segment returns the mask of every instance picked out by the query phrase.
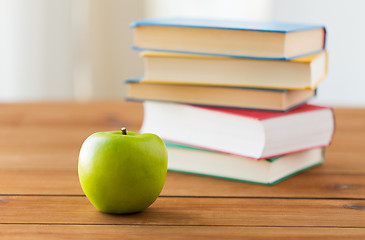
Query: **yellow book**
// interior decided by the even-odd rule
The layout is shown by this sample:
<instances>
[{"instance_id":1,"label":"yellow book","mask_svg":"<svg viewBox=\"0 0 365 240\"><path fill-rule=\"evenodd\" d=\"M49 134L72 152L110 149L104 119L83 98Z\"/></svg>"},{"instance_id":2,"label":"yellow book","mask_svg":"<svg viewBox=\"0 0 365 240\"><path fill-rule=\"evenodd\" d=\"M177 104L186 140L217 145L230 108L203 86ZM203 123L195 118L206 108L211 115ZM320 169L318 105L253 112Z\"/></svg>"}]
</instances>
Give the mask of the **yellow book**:
<instances>
[{"instance_id":1,"label":"yellow book","mask_svg":"<svg viewBox=\"0 0 365 240\"><path fill-rule=\"evenodd\" d=\"M141 80L145 82L180 84L206 85L219 86L246 87L281 89L295 89L299 90L308 89L315 89L318 84L327 74L327 51L303 57L290 60L273 60L225 57L174 53L147 51L140 53L145 62L145 77Z\"/></svg>"}]
</instances>

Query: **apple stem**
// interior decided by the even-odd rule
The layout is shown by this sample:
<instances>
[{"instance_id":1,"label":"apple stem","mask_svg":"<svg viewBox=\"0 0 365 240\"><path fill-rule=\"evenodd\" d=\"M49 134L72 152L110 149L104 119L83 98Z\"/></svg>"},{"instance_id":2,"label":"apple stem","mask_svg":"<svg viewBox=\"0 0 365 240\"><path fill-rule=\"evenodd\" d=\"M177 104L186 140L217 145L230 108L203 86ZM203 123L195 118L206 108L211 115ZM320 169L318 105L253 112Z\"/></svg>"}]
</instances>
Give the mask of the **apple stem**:
<instances>
[{"instance_id":1,"label":"apple stem","mask_svg":"<svg viewBox=\"0 0 365 240\"><path fill-rule=\"evenodd\" d=\"M123 135L127 135L127 132L125 127L121 128L121 130Z\"/></svg>"}]
</instances>

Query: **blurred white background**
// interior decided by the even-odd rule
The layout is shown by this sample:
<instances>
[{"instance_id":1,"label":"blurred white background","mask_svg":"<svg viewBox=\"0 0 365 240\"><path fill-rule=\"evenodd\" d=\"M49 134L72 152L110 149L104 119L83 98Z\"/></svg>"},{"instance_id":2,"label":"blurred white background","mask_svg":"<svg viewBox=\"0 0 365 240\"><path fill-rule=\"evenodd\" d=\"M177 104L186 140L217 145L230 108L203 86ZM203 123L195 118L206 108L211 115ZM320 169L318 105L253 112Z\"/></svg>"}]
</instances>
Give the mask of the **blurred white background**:
<instances>
[{"instance_id":1,"label":"blurred white background","mask_svg":"<svg viewBox=\"0 0 365 240\"><path fill-rule=\"evenodd\" d=\"M365 106L365 61L363 57L365 53L365 31L363 30L365 1L359 0L192 0L103 0L0 0L0 102L25 101L53 101L76 100L85 101L103 99L123 99L124 91L124 79L143 74L143 64L137 53L131 50L132 33L128 26L130 22L145 18L184 16L189 17L216 18L254 20L272 20L322 24L327 27L327 46L329 53L329 75L319 87L315 103L337 106Z\"/></svg>"}]
</instances>

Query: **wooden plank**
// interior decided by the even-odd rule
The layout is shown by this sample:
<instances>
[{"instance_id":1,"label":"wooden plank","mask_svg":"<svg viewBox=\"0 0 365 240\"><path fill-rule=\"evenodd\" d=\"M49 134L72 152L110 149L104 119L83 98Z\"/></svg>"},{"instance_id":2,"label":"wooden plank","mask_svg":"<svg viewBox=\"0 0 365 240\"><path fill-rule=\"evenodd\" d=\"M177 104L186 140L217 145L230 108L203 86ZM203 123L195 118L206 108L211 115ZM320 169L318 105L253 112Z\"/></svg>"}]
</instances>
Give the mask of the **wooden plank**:
<instances>
[{"instance_id":1,"label":"wooden plank","mask_svg":"<svg viewBox=\"0 0 365 240\"><path fill-rule=\"evenodd\" d=\"M342 129L357 131L360 129L365 130L365 108L334 108L335 118L336 122L336 126ZM351 122L351 124L348 123Z\"/></svg>"},{"instance_id":2,"label":"wooden plank","mask_svg":"<svg viewBox=\"0 0 365 240\"><path fill-rule=\"evenodd\" d=\"M12 144L6 143L0 145L0 170L75 170L77 165L79 151L82 143L88 135L87 129L84 133L80 134L76 141L70 137L68 142L66 136L61 140L49 140L45 139L41 140L34 138L33 143L25 143L20 140L18 146L14 141ZM312 171L319 174L365 174L365 153L361 153L352 151L344 152L336 152L328 150L326 154L324 164L311 170ZM67 132L62 134L67 135Z\"/></svg>"},{"instance_id":3,"label":"wooden plank","mask_svg":"<svg viewBox=\"0 0 365 240\"><path fill-rule=\"evenodd\" d=\"M14 104L0 105L0 150L1 154L0 169L33 169L38 170L49 169L72 170L77 164L78 152L83 141L92 133L97 131L116 130L123 124L135 131L140 127L143 115L141 103L111 102L107 103L88 103L82 104L64 103ZM336 173L365 174L365 149L362 144L365 137L365 109L335 109L337 120L337 128L333 143L328 149L325 164L321 167L314 170L319 173Z\"/></svg>"},{"instance_id":4,"label":"wooden plank","mask_svg":"<svg viewBox=\"0 0 365 240\"><path fill-rule=\"evenodd\" d=\"M73 102L52 102L30 103L14 103L0 104L0 126L14 126L18 127L39 125L37 126L55 126L59 127L66 126L83 126L87 125L104 126L112 126L120 128L123 125L130 125L137 126L142 123L143 113L143 108L142 103L138 102L112 101L106 101L102 102L85 102L81 103Z\"/></svg>"},{"instance_id":5,"label":"wooden plank","mask_svg":"<svg viewBox=\"0 0 365 240\"><path fill-rule=\"evenodd\" d=\"M161 194L163 196L199 196L216 197L220 196L233 197L266 197L289 198L360 198L365 199L365 175L331 174L324 175L313 173L310 171L286 180L274 186L267 186L200 176L173 172L169 172L167 177L165 186ZM78 180L77 171L73 170L72 171L56 170L51 171L47 170L36 170L32 171L22 170L0 170L0 194L51 195L83 195L83 193Z\"/></svg>"},{"instance_id":6,"label":"wooden plank","mask_svg":"<svg viewBox=\"0 0 365 240\"><path fill-rule=\"evenodd\" d=\"M143 110L141 103L131 102L96 102L94 103L41 103L7 104L0 104L0 145L0 152L9 158L23 158L26 162L28 154L39 154L43 153L49 156L53 154L49 151L60 150L78 152L83 141L94 132L101 131L119 130L123 125L129 129L135 131L139 129L142 122ZM21 155L24 150L26 154Z\"/></svg>"},{"instance_id":7,"label":"wooden plank","mask_svg":"<svg viewBox=\"0 0 365 240\"><path fill-rule=\"evenodd\" d=\"M329 147L328 148L329 151L338 152L355 152L363 155L361 156L364 156L365 154L363 142L362 142L365 136L365 132L357 131L359 132L351 132L348 131L344 132L339 132L334 135L333 141Z\"/></svg>"},{"instance_id":8,"label":"wooden plank","mask_svg":"<svg viewBox=\"0 0 365 240\"><path fill-rule=\"evenodd\" d=\"M300 174L275 185L271 186L260 185L222 179L212 178L188 174L176 173L169 173L162 195L169 196L209 196L213 197L220 196L243 197L268 197L291 198L365 198L365 176L363 175L330 174L326 175L312 173L310 171L305 173Z\"/></svg>"},{"instance_id":9,"label":"wooden plank","mask_svg":"<svg viewBox=\"0 0 365 240\"><path fill-rule=\"evenodd\" d=\"M25 128L0 128L0 135L4 137L0 139L0 150L1 156L0 169L31 169L40 170L47 169L52 170L56 169L65 170L73 170L77 164L78 153L82 143L89 135L101 129L88 127L64 128L29 127ZM324 165L313 170L319 173L334 173L365 174L365 149L362 145L362 139L365 139L365 134L359 137L358 143L355 147L351 148L349 144L346 144L349 150L341 149L341 144L334 143L327 151Z\"/></svg>"},{"instance_id":10,"label":"wooden plank","mask_svg":"<svg viewBox=\"0 0 365 240\"><path fill-rule=\"evenodd\" d=\"M0 193L3 194L31 195L84 195L84 194L79 183L77 171L69 171L59 170L61 171L53 170L54 171L46 170L37 170L33 171L21 170L9 170L3 171L3 169L0 173Z\"/></svg>"},{"instance_id":11,"label":"wooden plank","mask_svg":"<svg viewBox=\"0 0 365 240\"><path fill-rule=\"evenodd\" d=\"M300 226L315 227L348 227L365 228L365 200L329 200L285 199L268 199L254 198L250 199L232 198L203 198L161 197L149 208L145 211L137 214L123 215L116 215L104 214L96 210L85 197L26 196L2 196L0 204L0 223L32 223L55 224L104 224L127 225L165 225L178 226L182 225L191 226L257 226L266 227L273 226L282 227L289 226L296 227Z\"/></svg>"},{"instance_id":12,"label":"wooden plank","mask_svg":"<svg viewBox=\"0 0 365 240\"><path fill-rule=\"evenodd\" d=\"M42 240L62 239L75 240L126 239L148 239L150 240L173 239L177 240L182 239L205 239L216 240L244 239L261 240L265 239L278 240L284 240L295 239L299 240L316 239L320 240L327 239L365 239L365 228L325 228L315 227L309 229L305 227L238 227L216 226L212 227L208 226L145 226L131 225L127 226L113 225L46 225L30 224L24 225L12 224L0 225L0 239L17 240L29 239Z\"/></svg>"},{"instance_id":13,"label":"wooden plank","mask_svg":"<svg viewBox=\"0 0 365 240\"><path fill-rule=\"evenodd\" d=\"M332 145L326 153L324 162L322 166L313 169L310 171L320 174L365 174L365 151L363 152L357 151L353 149L348 151L336 151ZM365 134L363 138L365 140Z\"/></svg>"},{"instance_id":14,"label":"wooden plank","mask_svg":"<svg viewBox=\"0 0 365 240\"><path fill-rule=\"evenodd\" d=\"M89 133L82 133L77 142L70 138L69 143L65 138L57 143L54 142L57 140L49 140L54 144L48 143L46 139L41 141L34 138L34 142L39 142L36 144L32 143L26 144L20 147L14 143L10 145L6 144L0 145L0 170L76 170L79 152L82 143ZM313 172L320 174L365 174L365 153L361 153L352 151L344 152L334 152L329 150L326 154L324 164L311 170Z\"/></svg>"},{"instance_id":15,"label":"wooden plank","mask_svg":"<svg viewBox=\"0 0 365 240\"><path fill-rule=\"evenodd\" d=\"M0 171L16 171L20 170L35 171L77 171L77 167L80 144L79 148L71 147L58 147L52 146L42 147L29 147L18 150L15 148L8 148L4 149L0 147Z\"/></svg>"},{"instance_id":16,"label":"wooden plank","mask_svg":"<svg viewBox=\"0 0 365 240\"><path fill-rule=\"evenodd\" d=\"M79 150L84 140L94 132L103 131L121 130L119 128L101 125L99 126L89 126L74 126L73 127L63 126L54 127L50 126L40 126L16 127L0 127L0 133L2 137L0 140L0 150L12 151L20 154L22 150L31 151L37 151L41 152L45 151L45 155L51 149ZM138 130L132 127L131 126L130 130Z\"/></svg>"}]
</instances>

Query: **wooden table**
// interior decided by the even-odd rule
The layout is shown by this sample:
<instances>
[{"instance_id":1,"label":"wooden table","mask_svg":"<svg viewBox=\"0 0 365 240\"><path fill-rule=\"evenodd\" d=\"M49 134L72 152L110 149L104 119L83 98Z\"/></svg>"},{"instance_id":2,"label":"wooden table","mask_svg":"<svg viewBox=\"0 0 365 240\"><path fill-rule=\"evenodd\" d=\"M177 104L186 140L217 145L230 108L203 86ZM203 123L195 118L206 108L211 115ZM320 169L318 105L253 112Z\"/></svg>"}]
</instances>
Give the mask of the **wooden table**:
<instances>
[{"instance_id":1,"label":"wooden table","mask_svg":"<svg viewBox=\"0 0 365 240\"><path fill-rule=\"evenodd\" d=\"M77 163L78 153L83 140L93 132L119 129L122 125L131 130L137 130L141 124L143 113L141 103L103 102L101 103L44 103L4 104L0 105L0 239L234 239L246 237L246 239L365 239L365 109L335 109L337 121L337 129L333 143L328 149L324 165L300 174L274 186L264 186L220 179L169 172L162 194L151 207L142 213L122 216L104 214L98 211L90 204L80 188L77 175Z\"/></svg>"}]
</instances>

